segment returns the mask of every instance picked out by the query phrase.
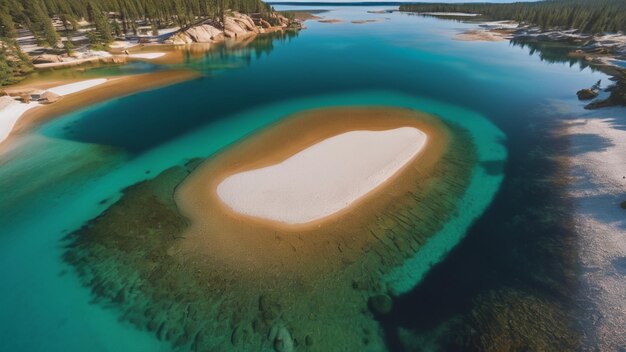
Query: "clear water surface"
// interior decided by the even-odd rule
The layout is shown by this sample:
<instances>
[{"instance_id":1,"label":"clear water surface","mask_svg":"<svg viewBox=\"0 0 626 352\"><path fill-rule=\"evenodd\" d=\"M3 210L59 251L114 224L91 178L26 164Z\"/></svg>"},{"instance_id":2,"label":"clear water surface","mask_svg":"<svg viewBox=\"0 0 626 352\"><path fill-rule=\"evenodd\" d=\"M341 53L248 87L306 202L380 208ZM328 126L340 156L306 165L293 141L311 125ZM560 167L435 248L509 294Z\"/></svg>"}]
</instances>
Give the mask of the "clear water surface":
<instances>
[{"instance_id":1,"label":"clear water surface","mask_svg":"<svg viewBox=\"0 0 626 352\"><path fill-rule=\"evenodd\" d=\"M366 11L381 9L362 7L329 7L322 17L342 19L341 23L306 22L307 29L294 36L258 43L237 52L224 51L182 64L207 74L203 78L106 102L67 115L22 138L18 146L0 159L0 304L0 351L167 351L171 348L151 335L119 320L116 312L90 302L90 291L80 285L72 270L62 262L63 237L108 207L124 188L192 157L209 155L292 112L314 107L348 105L377 105L406 106L430 112L470 129L479 148L480 159L464 204L467 212L451 223L425 253L387 279L398 292L408 292L419 282L430 266L462 238L468 226L487 208L501 184L516 169L505 166L523 159L534 142L535 132L556 115L585 115L575 97L575 91L607 76L566 62L545 61L525 48L505 42L464 42L451 39L456 33L476 25L397 13L373 14ZM350 20L376 19L376 23L352 24ZM232 69L215 69L224 61L234 63ZM144 64L140 71L157 69Z\"/></svg>"}]
</instances>

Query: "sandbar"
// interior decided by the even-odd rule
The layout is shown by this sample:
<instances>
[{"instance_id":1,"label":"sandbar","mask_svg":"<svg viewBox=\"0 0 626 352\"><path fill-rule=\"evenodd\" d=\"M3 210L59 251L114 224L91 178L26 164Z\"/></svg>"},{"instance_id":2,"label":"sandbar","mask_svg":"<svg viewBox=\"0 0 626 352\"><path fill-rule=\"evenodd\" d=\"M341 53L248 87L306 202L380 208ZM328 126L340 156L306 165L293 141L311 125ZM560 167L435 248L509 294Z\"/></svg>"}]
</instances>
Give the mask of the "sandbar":
<instances>
[{"instance_id":1,"label":"sandbar","mask_svg":"<svg viewBox=\"0 0 626 352\"><path fill-rule=\"evenodd\" d=\"M3 97L0 103L0 142L4 141L9 135L20 118L25 112L36 107L42 106L43 105L35 101L26 103L22 103L10 97ZM105 78L95 79L82 81L58 86L49 89L47 90L59 96L63 96L76 93L96 86L104 83L108 80Z\"/></svg>"},{"instance_id":2,"label":"sandbar","mask_svg":"<svg viewBox=\"0 0 626 352\"><path fill-rule=\"evenodd\" d=\"M166 55L166 53L162 52L157 52L153 53L135 53L127 55L127 57L135 59L144 59L151 60L156 59L162 57Z\"/></svg>"},{"instance_id":3,"label":"sandbar","mask_svg":"<svg viewBox=\"0 0 626 352\"><path fill-rule=\"evenodd\" d=\"M507 29L471 29L455 35L454 39L462 41L486 41L493 42L504 41L510 39L513 30Z\"/></svg>"},{"instance_id":4,"label":"sandbar","mask_svg":"<svg viewBox=\"0 0 626 352\"><path fill-rule=\"evenodd\" d=\"M55 87L49 89L47 90L51 92L61 96L72 94L79 92L83 90L91 88L107 82L107 78L97 78L99 79L94 79L77 82Z\"/></svg>"},{"instance_id":5,"label":"sandbar","mask_svg":"<svg viewBox=\"0 0 626 352\"><path fill-rule=\"evenodd\" d=\"M172 70L126 76L91 79L77 82L73 80L65 82L58 80L51 82L32 82L27 85L16 85L17 90L29 87L44 88L64 98L52 104L40 104L36 102L25 104L15 101L0 109L0 145L4 145L9 142L12 136L26 131L44 121L70 112L76 109L94 104L106 100L131 94L136 92L160 87L196 78L200 76L198 72L186 70ZM15 88L10 87L7 92Z\"/></svg>"},{"instance_id":6,"label":"sandbar","mask_svg":"<svg viewBox=\"0 0 626 352\"><path fill-rule=\"evenodd\" d=\"M384 20L380 19L368 19L366 20L352 20L351 23L354 24L363 24L370 23L381 22Z\"/></svg>"},{"instance_id":7,"label":"sandbar","mask_svg":"<svg viewBox=\"0 0 626 352\"><path fill-rule=\"evenodd\" d=\"M457 151L451 149L450 143L456 143L456 134L438 118L409 109L372 106L374 107L342 107L308 110L289 116L238 142L203 162L176 189L175 198L178 212L189 220L190 226L176 245L171 249L172 253L202 254L203 260L208 260L207 254L223 265L243 266L242 258L252 267L268 266L285 271L286 266L301 273L305 272L310 264L321 256L325 256L328 265L336 266L337 241L349 243L350 251L342 244L343 258L362 256L360 248L376 245L379 241L376 236L367 233L380 231L381 220L386 223L408 209L427 220L433 210L442 215L451 204L445 198L462 190L464 177L457 171L442 172L440 168L463 166L465 161L452 164L441 159L457 158ZM359 145L354 153L364 164L365 174L387 169L371 180L359 179L360 186L333 194L339 187L331 185L337 180L320 169L308 177L327 178L319 186L329 186L324 197L314 202L302 193L284 203L260 206L258 202L268 195L239 193L233 188L232 196L243 204L247 202L260 212L262 208L274 209L275 213L253 216L235 210L218 196L218 186L231 176L274 166L330 138L357 131L375 131L386 144L389 137L398 138L396 129L408 134L412 138L399 138L403 142L378 157L371 157L378 162L370 164L366 160L375 148ZM294 239L288 246L294 245L297 251L274 251L277 236ZM450 188L444 197L422 204L421 199L430 199L432 192L443 185ZM276 214L292 205L295 209L288 214L296 219L276 218ZM356 172L347 170L341 184L347 184ZM281 185L273 190L280 193L287 187L297 186L296 181L290 185ZM404 149L405 156L388 156ZM310 166L321 166L325 161L317 160ZM246 187L254 187L259 181L247 183ZM307 170L300 170L300 175L307 176ZM312 184L321 180L305 179ZM353 161L341 167L354 166ZM438 214L432 221L443 219ZM295 265L294 260L304 266Z\"/></svg>"},{"instance_id":8,"label":"sandbar","mask_svg":"<svg viewBox=\"0 0 626 352\"><path fill-rule=\"evenodd\" d=\"M346 132L326 139L307 148L279 163L263 168L242 172L229 176L218 185L217 190L218 195L223 202L235 211L244 214L291 224L301 224L323 218L351 205L383 183L399 171L425 147L427 139L426 134L413 127L401 127L394 129L379 131L358 130Z\"/></svg>"},{"instance_id":9,"label":"sandbar","mask_svg":"<svg viewBox=\"0 0 626 352\"><path fill-rule=\"evenodd\" d=\"M338 19L321 19L317 21L321 23L339 23L343 22L342 20Z\"/></svg>"}]
</instances>

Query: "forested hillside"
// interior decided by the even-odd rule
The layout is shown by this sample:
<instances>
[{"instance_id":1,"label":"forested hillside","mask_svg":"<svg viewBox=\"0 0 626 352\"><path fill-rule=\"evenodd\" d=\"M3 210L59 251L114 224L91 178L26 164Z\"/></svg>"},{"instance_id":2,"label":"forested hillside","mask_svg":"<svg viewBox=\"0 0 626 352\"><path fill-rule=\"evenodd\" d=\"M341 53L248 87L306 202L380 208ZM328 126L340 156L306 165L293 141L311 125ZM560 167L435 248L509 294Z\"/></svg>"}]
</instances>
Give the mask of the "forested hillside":
<instances>
[{"instance_id":1,"label":"forested hillside","mask_svg":"<svg viewBox=\"0 0 626 352\"><path fill-rule=\"evenodd\" d=\"M434 3L421 3L401 5L399 10L407 12L453 12L476 13L493 20L514 20L547 28L557 27L567 29L576 29L586 33L593 33L626 31L626 0L549 0L538 2L498 4L492 3L476 3L456 4Z\"/></svg>"},{"instance_id":2,"label":"forested hillside","mask_svg":"<svg viewBox=\"0 0 626 352\"><path fill-rule=\"evenodd\" d=\"M0 86L11 84L17 82L19 78L32 71L32 65L28 56L22 52L17 44L13 41L6 42L0 40Z\"/></svg>"},{"instance_id":3,"label":"forested hillside","mask_svg":"<svg viewBox=\"0 0 626 352\"><path fill-rule=\"evenodd\" d=\"M94 25L100 40L105 42L111 40L113 35L127 33L136 31L137 21L146 21L155 28L164 25L173 24L183 27L203 18L218 18L223 16L226 10L231 10L247 13L267 13L272 9L260 0L1 0L0 5L0 37L7 38L15 38L16 23L28 29L43 43L53 46L57 45L59 38L58 32L55 28L53 20L61 21L65 30L78 30L80 21L85 20Z\"/></svg>"}]
</instances>

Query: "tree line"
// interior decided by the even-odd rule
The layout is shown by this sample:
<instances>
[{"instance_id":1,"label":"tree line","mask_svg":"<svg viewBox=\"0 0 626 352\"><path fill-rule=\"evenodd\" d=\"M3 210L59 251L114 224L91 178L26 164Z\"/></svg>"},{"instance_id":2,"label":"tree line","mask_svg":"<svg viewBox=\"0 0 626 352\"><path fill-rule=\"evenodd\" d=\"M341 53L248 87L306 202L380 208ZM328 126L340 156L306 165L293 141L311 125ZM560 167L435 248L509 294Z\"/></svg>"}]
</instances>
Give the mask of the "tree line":
<instances>
[{"instance_id":1,"label":"tree line","mask_svg":"<svg viewBox=\"0 0 626 352\"><path fill-rule=\"evenodd\" d=\"M200 20L210 18L223 18L228 9L245 13L257 13L266 14L272 11L271 7L260 0L1 0L0 5L0 38L15 38L17 34L16 29L18 25L29 29L40 43L53 47L59 43L59 35L53 19L62 24L62 30L70 32L78 30L80 21L85 20L91 23L95 29L90 39L109 43L115 35L137 33L137 22L144 22L151 26L156 34L156 29L166 25L188 26Z\"/></svg>"},{"instance_id":2,"label":"tree line","mask_svg":"<svg viewBox=\"0 0 626 352\"><path fill-rule=\"evenodd\" d=\"M20 80L20 78L29 73L32 72L33 68L29 58L26 54L22 52L15 41L8 42L0 40L0 86L12 84Z\"/></svg>"},{"instance_id":3,"label":"tree line","mask_svg":"<svg viewBox=\"0 0 626 352\"><path fill-rule=\"evenodd\" d=\"M619 31L626 32L626 0L547 0L538 2L498 3L458 3L454 4L438 3L420 3L400 5L400 11L409 12L458 12L479 14L483 17L493 20L513 20L523 23L537 25L544 29L556 28L569 29L575 29L585 33L614 33Z\"/></svg>"}]
</instances>

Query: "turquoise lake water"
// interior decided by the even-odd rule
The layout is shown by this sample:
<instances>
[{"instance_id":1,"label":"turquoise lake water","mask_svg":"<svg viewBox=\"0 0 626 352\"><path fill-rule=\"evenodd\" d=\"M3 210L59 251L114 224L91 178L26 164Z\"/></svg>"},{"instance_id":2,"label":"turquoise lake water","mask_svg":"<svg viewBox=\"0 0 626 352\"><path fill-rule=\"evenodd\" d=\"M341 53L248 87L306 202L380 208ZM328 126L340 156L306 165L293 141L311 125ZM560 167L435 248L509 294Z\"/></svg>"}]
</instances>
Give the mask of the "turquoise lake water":
<instances>
[{"instance_id":1,"label":"turquoise lake water","mask_svg":"<svg viewBox=\"0 0 626 352\"><path fill-rule=\"evenodd\" d=\"M122 189L194 157L206 157L253 132L299 110L320 107L350 105L378 105L410 107L434 114L469 129L477 145L479 160L459 213L416 257L385 279L397 294L408 294L420 283L433 264L438 262L467 234L473 223L492 203L498 206L498 217L514 217L521 204L507 203L507 182L522 172L519 165L525 165L531 151L542 145L542 132L552 127L556 118L587 116L574 92L607 76L565 61L546 60L528 49L505 42L465 42L453 40L454 34L477 25L397 13L371 14L368 7L340 7L319 16L342 19L341 23L306 22L307 29L296 35L278 37L235 52L223 50L183 64L206 74L203 78L98 104L55 120L19 140L16 147L0 158L0 289L0 351L170 351L170 347L150 334L118 319L116 311L90 302L91 291L81 286L72 269L62 262L63 237L103 211L120 196ZM479 234L472 233L466 241L474 253L465 255L461 247L454 256L477 261L475 249ZM502 264L502 272L483 284L488 286L504 277L514 277L515 269ZM443 261L447 277L467 277L468 273ZM508 254L495 247L483 248L485 258L500 250L499 256ZM349 21L374 19L378 22L354 24ZM151 65L140 65L137 70L160 69ZM464 302L461 292L449 299ZM436 278L423 282L427 289ZM477 283L470 292L484 289ZM398 322L409 327L415 322ZM453 314L447 311L441 321ZM478 263L467 268L482 268Z\"/></svg>"}]
</instances>

